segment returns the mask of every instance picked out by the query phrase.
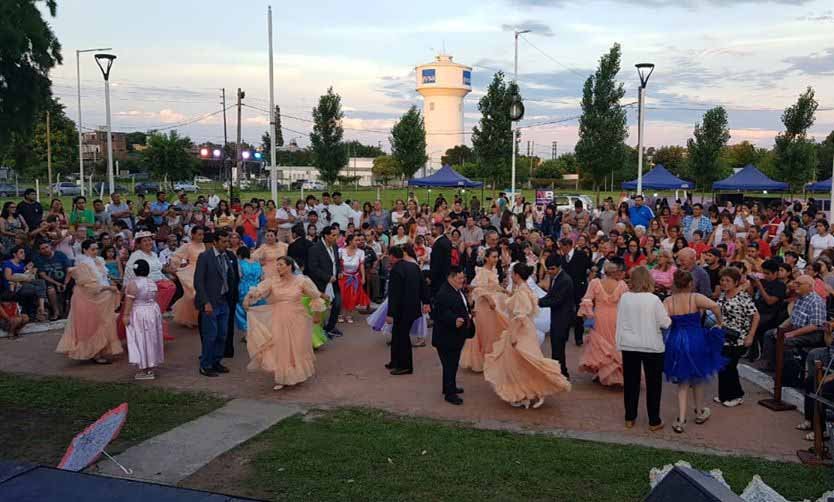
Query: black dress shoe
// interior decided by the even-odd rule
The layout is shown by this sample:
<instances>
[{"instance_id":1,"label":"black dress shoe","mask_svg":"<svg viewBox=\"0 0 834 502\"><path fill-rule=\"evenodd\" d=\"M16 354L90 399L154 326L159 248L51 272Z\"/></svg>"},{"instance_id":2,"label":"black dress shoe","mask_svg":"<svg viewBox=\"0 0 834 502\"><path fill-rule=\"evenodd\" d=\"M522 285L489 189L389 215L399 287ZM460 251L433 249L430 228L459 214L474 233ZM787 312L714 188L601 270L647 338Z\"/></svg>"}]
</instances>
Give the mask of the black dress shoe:
<instances>
[{"instance_id":1,"label":"black dress shoe","mask_svg":"<svg viewBox=\"0 0 834 502\"><path fill-rule=\"evenodd\" d=\"M460 394L464 393L464 389L460 387L457 387L456 389L456 393L459 394Z\"/></svg>"},{"instance_id":2,"label":"black dress shoe","mask_svg":"<svg viewBox=\"0 0 834 502\"><path fill-rule=\"evenodd\" d=\"M333 329L329 331L331 334L337 337L343 336L343 332L337 328L334 327Z\"/></svg>"},{"instance_id":3,"label":"black dress shoe","mask_svg":"<svg viewBox=\"0 0 834 502\"><path fill-rule=\"evenodd\" d=\"M575 343L577 347L580 347L584 345L584 342L581 340L576 340Z\"/></svg>"},{"instance_id":4,"label":"black dress shoe","mask_svg":"<svg viewBox=\"0 0 834 502\"><path fill-rule=\"evenodd\" d=\"M390 370L391 369L393 368L392 363L389 362L384 365L385 368Z\"/></svg>"},{"instance_id":5,"label":"black dress shoe","mask_svg":"<svg viewBox=\"0 0 834 502\"><path fill-rule=\"evenodd\" d=\"M463 399L462 399L456 394L451 394L444 397L445 401L451 404L456 405L462 405L463 403Z\"/></svg>"},{"instance_id":6,"label":"black dress shoe","mask_svg":"<svg viewBox=\"0 0 834 502\"><path fill-rule=\"evenodd\" d=\"M228 368L223 365L218 363L218 364L211 369L217 373L229 373L230 371Z\"/></svg>"},{"instance_id":7,"label":"black dress shoe","mask_svg":"<svg viewBox=\"0 0 834 502\"><path fill-rule=\"evenodd\" d=\"M408 375L413 374L413 369L392 369L390 372L391 375Z\"/></svg>"},{"instance_id":8,"label":"black dress shoe","mask_svg":"<svg viewBox=\"0 0 834 502\"><path fill-rule=\"evenodd\" d=\"M220 375L213 369L199 368L199 372L202 376L211 377L217 377Z\"/></svg>"}]
</instances>

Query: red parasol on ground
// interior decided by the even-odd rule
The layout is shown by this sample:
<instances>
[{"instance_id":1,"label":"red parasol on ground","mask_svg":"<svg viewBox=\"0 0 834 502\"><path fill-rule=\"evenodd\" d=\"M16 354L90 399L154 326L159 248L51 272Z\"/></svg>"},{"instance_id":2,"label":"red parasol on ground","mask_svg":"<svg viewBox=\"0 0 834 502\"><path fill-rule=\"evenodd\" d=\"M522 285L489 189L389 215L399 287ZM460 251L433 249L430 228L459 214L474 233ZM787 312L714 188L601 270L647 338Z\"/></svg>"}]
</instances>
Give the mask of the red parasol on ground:
<instances>
[{"instance_id":1,"label":"red parasol on ground","mask_svg":"<svg viewBox=\"0 0 834 502\"><path fill-rule=\"evenodd\" d=\"M128 403L123 403L117 407L108 411L92 424L74 437L57 468L73 471L80 471L93 463L103 454L112 459L104 450L109 443L117 437L126 420L128 408Z\"/></svg>"}]
</instances>

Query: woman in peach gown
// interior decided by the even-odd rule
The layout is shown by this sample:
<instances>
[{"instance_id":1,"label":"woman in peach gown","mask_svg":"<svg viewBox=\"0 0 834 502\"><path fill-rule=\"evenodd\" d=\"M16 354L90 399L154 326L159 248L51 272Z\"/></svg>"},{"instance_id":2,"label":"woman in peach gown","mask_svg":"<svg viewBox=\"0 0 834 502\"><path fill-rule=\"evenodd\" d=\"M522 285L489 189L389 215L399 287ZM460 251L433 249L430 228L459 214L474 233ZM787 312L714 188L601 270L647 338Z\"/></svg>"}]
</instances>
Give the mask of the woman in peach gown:
<instances>
[{"instance_id":1,"label":"woman in peach gown","mask_svg":"<svg viewBox=\"0 0 834 502\"><path fill-rule=\"evenodd\" d=\"M98 254L98 244L93 240L85 240L81 245L82 253L76 260L76 266L70 270L75 283L75 288L72 296L69 314L64 332L55 351L66 354L69 358L77 360L91 360L100 364L109 364L108 357L122 353L123 349L118 337L115 311L118 305L119 295L118 288L110 283L104 261Z\"/></svg>"},{"instance_id":2,"label":"woman in peach gown","mask_svg":"<svg viewBox=\"0 0 834 502\"><path fill-rule=\"evenodd\" d=\"M570 390L571 384L562 373L558 362L544 356L539 345L534 320L538 312L538 299L526 283L532 272L532 267L522 263L516 263L512 270L513 291L506 303L506 311L508 315L507 326L493 346L493 350L485 356L484 376L501 399L516 407L539 408L544 402L544 398L549 395Z\"/></svg>"},{"instance_id":3,"label":"woman in peach gown","mask_svg":"<svg viewBox=\"0 0 834 502\"><path fill-rule=\"evenodd\" d=\"M604 267L606 277L592 280L581 302L579 315L594 320L594 325L586 341L579 367L580 371L591 373L603 386L623 385L622 354L616 349L616 327L617 309L621 297L629 288L622 279L623 273L620 266L607 260Z\"/></svg>"},{"instance_id":4,"label":"woman in peach gown","mask_svg":"<svg viewBox=\"0 0 834 502\"><path fill-rule=\"evenodd\" d=\"M264 273L263 281L265 282L275 277L277 270L275 266L276 260L280 257L287 255L288 246L286 243L277 241L277 235L275 230L267 229L264 234L264 243L252 253L252 258L260 263L263 269Z\"/></svg>"},{"instance_id":5,"label":"woman in peach gown","mask_svg":"<svg viewBox=\"0 0 834 502\"><path fill-rule=\"evenodd\" d=\"M274 376L274 390L304 382L315 373L315 359L312 342L313 323L302 302L303 295L312 298L311 311L318 312L325 310L325 304L315 284L306 276L293 274L295 261L285 256L278 259L271 267L276 269L272 280L266 279L247 293L244 305L248 307L247 321L248 327L246 342L251 361L248 366L250 371L260 370L272 372ZM261 299L266 299L267 305L251 306Z\"/></svg>"},{"instance_id":6,"label":"woman in peach gown","mask_svg":"<svg viewBox=\"0 0 834 502\"><path fill-rule=\"evenodd\" d=\"M203 242L204 230L201 226L196 226L191 229L191 242L181 245L171 258L170 265L171 271L175 272L183 290L183 295L172 307L174 322L189 327L197 327L198 313L195 306L194 274L198 257L206 248Z\"/></svg>"},{"instance_id":7,"label":"woman in peach gown","mask_svg":"<svg viewBox=\"0 0 834 502\"><path fill-rule=\"evenodd\" d=\"M486 251L484 258L484 267L476 269L476 275L471 284L472 288L470 297L474 304L474 311L475 337L466 340L460 359L460 367L470 369L476 372L483 372L485 354L492 352L492 347L499 335L506 327L506 317L500 313L504 308L508 293L500 286L497 266L499 261L499 251L493 248Z\"/></svg>"}]
</instances>

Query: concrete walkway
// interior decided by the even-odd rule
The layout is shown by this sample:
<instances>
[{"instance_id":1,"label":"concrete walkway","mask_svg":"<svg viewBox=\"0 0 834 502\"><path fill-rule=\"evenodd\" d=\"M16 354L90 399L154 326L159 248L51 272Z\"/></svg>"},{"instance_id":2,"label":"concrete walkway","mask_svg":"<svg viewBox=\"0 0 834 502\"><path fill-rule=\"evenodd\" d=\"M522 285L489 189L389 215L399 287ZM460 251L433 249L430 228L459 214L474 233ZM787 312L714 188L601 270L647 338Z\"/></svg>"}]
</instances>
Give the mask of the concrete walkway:
<instances>
[{"instance_id":1,"label":"concrete walkway","mask_svg":"<svg viewBox=\"0 0 834 502\"><path fill-rule=\"evenodd\" d=\"M190 422L184 424L132 447L115 458L133 473L127 476L115 463L104 457L90 471L98 474L175 485L227 451L243 443L284 419L302 411L300 407L291 404L245 399L234 399L221 408Z\"/></svg>"}]
</instances>

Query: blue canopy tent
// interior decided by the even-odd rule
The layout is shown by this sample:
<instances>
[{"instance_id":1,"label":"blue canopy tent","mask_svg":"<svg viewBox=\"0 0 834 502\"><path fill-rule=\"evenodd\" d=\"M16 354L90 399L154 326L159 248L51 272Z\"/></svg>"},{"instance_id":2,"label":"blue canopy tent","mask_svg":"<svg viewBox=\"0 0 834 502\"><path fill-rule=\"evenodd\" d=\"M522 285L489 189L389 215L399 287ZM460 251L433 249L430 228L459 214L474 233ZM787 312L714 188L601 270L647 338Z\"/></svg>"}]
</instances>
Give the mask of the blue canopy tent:
<instances>
[{"instance_id":1,"label":"blue canopy tent","mask_svg":"<svg viewBox=\"0 0 834 502\"><path fill-rule=\"evenodd\" d=\"M676 176L666 169L664 165L658 164L650 171L643 176L642 187L657 190L692 190L696 185L692 182L684 180ZM635 190L637 187L637 180L622 183L622 188L626 190Z\"/></svg>"},{"instance_id":2,"label":"blue canopy tent","mask_svg":"<svg viewBox=\"0 0 834 502\"><path fill-rule=\"evenodd\" d=\"M806 185L806 190L810 192L830 192L832 187L832 179L828 177L828 179L820 181Z\"/></svg>"},{"instance_id":3,"label":"blue canopy tent","mask_svg":"<svg viewBox=\"0 0 834 502\"><path fill-rule=\"evenodd\" d=\"M723 190L732 191L786 191L790 188L788 183L776 181L769 178L752 164L748 164L738 172L723 180L715 182L712 187L713 191L719 191Z\"/></svg>"},{"instance_id":4,"label":"blue canopy tent","mask_svg":"<svg viewBox=\"0 0 834 502\"><path fill-rule=\"evenodd\" d=\"M408 181L408 186L427 187L446 187L467 188L482 187L483 183L470 180L457 172L449 165L444 165L440 170L429 176L422 178L415 178Z\"/></svg>"}]
</instances>

